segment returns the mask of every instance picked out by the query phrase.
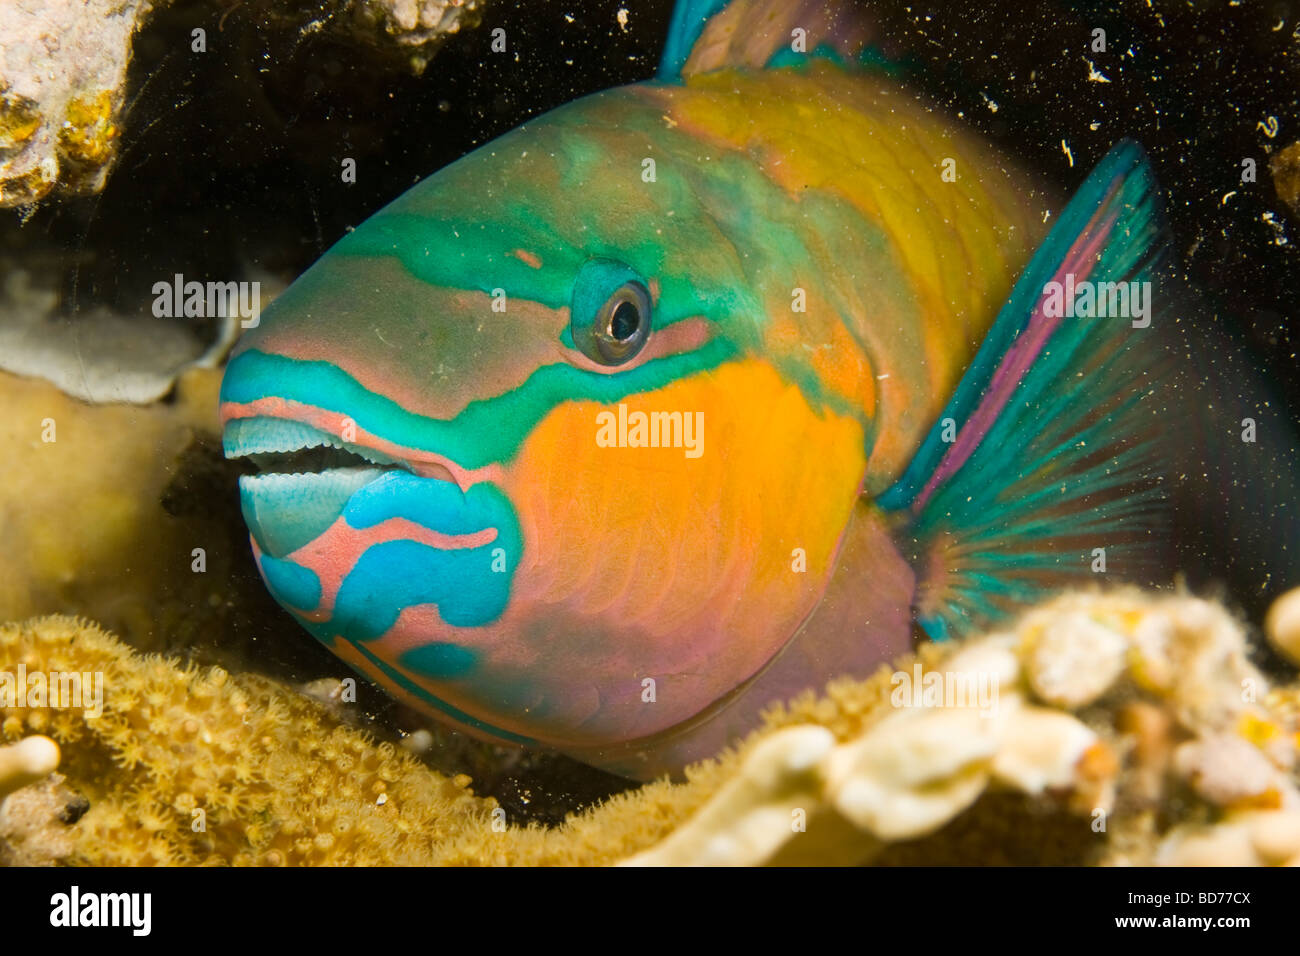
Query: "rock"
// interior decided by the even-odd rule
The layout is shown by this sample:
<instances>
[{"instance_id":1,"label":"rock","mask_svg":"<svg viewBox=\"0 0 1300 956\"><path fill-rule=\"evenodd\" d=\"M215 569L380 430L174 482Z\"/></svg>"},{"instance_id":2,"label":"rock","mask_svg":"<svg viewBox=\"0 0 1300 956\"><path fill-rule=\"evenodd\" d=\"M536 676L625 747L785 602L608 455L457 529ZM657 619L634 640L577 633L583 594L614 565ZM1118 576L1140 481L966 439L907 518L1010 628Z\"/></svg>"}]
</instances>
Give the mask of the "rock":
<instances>
[{"instance_id":1,"label":"rock","mask_svg":"<svg viewBox=\"0 0 1300 956\"><path fill-rule=\"evenodd\" d=\"M1272 604L1265 621L1265 633L1271 645L1291 662L1300 665L1300 588L1294 588L1281 596Z\"/></svg>"},{"instance_id":2,"label":"rock","mask_svg":"<svg viewBox=\"0 0 1300 956\"><path fill-rule=\"evenodd\" d=\"M0 798L45 777L57 769L60 759L60 751L56 742L45 736L35 735L25 738L17 743L0 747ZM27 688L19 688L19 692L23 694Z\"/></svg>"},{"instance_id":3,"label":"rock","mask_svg":"<svg viewBox=\"0 0 1300 956\"><path fill-rule=\"evenodd\" d=\"M1129 640L1113 627L1092 617L1083 606L1027 625L1032 636L1025 655L1025 666L1030 685L1041 700L1057 706L1075 708L1090 704L1105 693L1125 670Z\"/></svg>"}]
</instances>

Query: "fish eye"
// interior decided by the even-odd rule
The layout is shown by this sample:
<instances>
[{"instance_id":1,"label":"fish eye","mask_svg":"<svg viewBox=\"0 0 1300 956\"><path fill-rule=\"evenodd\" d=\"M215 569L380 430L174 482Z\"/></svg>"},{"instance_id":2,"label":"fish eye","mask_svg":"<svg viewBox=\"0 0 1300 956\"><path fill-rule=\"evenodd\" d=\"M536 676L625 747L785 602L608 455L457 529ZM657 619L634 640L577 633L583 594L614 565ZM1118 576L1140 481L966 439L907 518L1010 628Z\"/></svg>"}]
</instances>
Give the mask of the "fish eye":
<instances>
[{"instance_id":1,"label":"fish eye","mask_svg":"<svg viewBox=\"0 0 1300 956\"><path fill-rule=\"evenodd\" d=\"M609 336L620 342L626 342L639 331L642 319L640 309L637 304L630 300L624 298L614 309L611 315L609 325Z\"/></svg>"},{"instance_id":2,"label":"fish eye","mask_svg":"<svg viewBox=\"0 0 1300 956\"><path fill-rule=\"evenodd\" d=\"M650 328L650 304L648 291L639 282L632 281L626 283L614 292L598 313L593 341L599 356L596 360L609 365L622 364L636 355L647 340Z\"/></svg>"},{"instance_id":3,"label":"fish eye","mask_svg":"<svg viewBox=\"0 0 1300 956\"><path fill-rule=\"evenodd\" d=\"M647 286L628 267L606 261L594 261L580 276L575 291L571 328L574 345L593 361L606 366L616 366L628 362L638 354L647 342L652 328L652 304ZM612 291L605 294L613 282L617 282Z\"/></svg>"}]
</instances>

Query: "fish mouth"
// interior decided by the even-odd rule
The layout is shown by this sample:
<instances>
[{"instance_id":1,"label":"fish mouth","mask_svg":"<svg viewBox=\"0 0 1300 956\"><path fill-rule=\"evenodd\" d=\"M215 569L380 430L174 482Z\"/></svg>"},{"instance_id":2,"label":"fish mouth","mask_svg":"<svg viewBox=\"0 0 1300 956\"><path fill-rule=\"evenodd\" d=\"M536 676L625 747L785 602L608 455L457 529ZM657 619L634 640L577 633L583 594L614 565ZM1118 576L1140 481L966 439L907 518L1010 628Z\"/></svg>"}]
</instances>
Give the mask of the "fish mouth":
<instances>
[{"instance_id":1,"label":"fish mouth","mask_svg":"<svg viewBox=\"0 0 1300 956\"><path fill-rule=\"evenodd\" d=\"M254 539L263 552L277 558L288 555L323 534L341 516L349 501L362 489L390 476L408 474L455 484L451 470L433 463L410 463L364 445L344 441L338 436L295 420L268 416L230 419L223 430L223 450L226 458L247 462L256 472L239 477L241 508Z\"/></svg>"},{"instance_id":2,"label":"fish mouth","mask_svg":"<svg viewBox=\"0 0 1300 956\"><path fill-rule=\"evenodd\" d=\"M320 445L318 446L285 451L255 453L244 456L257 470L258 475L273 474L302 475L323 473L329 471L354 468L374 468L377 464L382 471L397 465L390 463L384 463L342 446Z\"/></svg>"},{"instance_id":3,"label":"fish mouth","mask_svg":"<svg viewBox=\"0 0 1300 956\"><path fill-rule=\"evenodd\" d=\"M426 461L408 462L296 420L265 415L229 419L222 437L225 455L269 470L239 478L240 505L253 542L255 558L273 596L323 641L369 642L388 634L412 636L427 645L432 634L490 623L501 616L509 602L511 581L522 554L522 534L511 502L495 484L481 480L464 489L448 475L435 480ZM434 653L432 661L420 659L419 673L441 675L449 665ZM437 620L429 619L427 606L436 608ZM414 621L402 621L414 609Z\"/></svg>"},{"instance_id":4,"label":"fish mouth","mask_svg":"<svg viewBox=\"0 0 1300 956\"><path fill-rule=\"evenodd\" d=\"M307 477L343 472L369 472L377 476L400 468L425 477L456 483L451 470L435 462L412 463L389 455L364 445L345 441L330 433L291 419L257 416L230 420L223 431L223 448L226 459L245 459L257 472L244 477L256 479L278 476Z\"/></svg>"},{"instance_id":5,"label":"fish mouth","mask_svg":"<svg viewBox=\"0 0 1300 956\"><path fill-rule=\"evenodd\" d=\"M387 472L401 469L428 478L458 483L450 469L436 462L412 462L397 458L362 444L347 442L328 432L295 420L268 416L255 416L228 420L223 431L223 450L226 458L246 461L256 470L254 474L242 476L241 480L263 480L276 477L305 478L333 475L339 477L364 473L372 480Z\"/></svg>"}]
</instances>

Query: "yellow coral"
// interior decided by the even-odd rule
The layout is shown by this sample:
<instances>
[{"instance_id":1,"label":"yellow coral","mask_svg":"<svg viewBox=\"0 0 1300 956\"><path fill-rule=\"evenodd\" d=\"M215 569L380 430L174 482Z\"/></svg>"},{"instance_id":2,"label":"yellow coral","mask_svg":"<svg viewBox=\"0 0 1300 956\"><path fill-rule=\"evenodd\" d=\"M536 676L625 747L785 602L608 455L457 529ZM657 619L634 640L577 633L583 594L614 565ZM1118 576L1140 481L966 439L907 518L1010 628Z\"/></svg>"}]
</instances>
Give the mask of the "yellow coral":
<instances>
[{"instance_id":1,"label":"yellow coral","mask_svg":"<svg viewBox=\"0 0 1300 956\"><path fill-rule=\"evenodd\" d=\"M1293 860L1295 819L1300 807L1296 776L1300 686L1273 687L1247 660L1244 630L1224 610L1204 600L1126 592L1064 596L1028 612L1011 630L957 645L928 645L865 680L839 680L770 711L765 727L732 751L688 769L685 782L658 781L616 796L552 829L514 825L494 801L473 795L468 777L437 774L404 752L350 728L318 701L265 677L192 667L136 653L92 624L57 616L0 628L0 666L103 672L106 690L102 716L45 707L0 707L0 733L11 742L42 729L60 742L67 786L91 801L60 859L85 864L365 865L370 864L538 865L640 862L1125 862L1182 862L1194 846L1197 858ZM935 672L997 675L1000 717L973 716L968 705L900 708L892 698L897 669L909 674ZM1094 630L1105 626L1119 643L1105 661L1092 662L1080 651L1111 643ZM1248 833L1237 822L1267 806L1274 815ZM1061 663L1097 670L1063 683ZM1242 699L1243 680L1258 690L1258 702ZM1108 818L1103 832L1092 828L1099 810ZM1188 833L1222 835L1190 844Z\"/></svg>"},{"instance_id":2,"label":"yellow coral","mask_svg":"<svg viewBox=\"0 0 1300 956\"><path fill-rule=\"evenodd\" d=\"M16 151L25 145L39 130L43 121L38 105L28 97L5 95L0 95L0 155Z\"/></svg>"},{"instance_id":3,"label":"yellow coral","mask_svg":"<svg viewBox=\"0 0 1300 956\"><path fill-rule=\"evenodd\" d=\"M487 825L493 805L406 756L380 750L360 733L345 727L313 701L269 680L228 676L217 668L203 671L135 653L93 625L65 617L50 617L0 629L0 662L25 661L29 670L53 670L53 660L70 661L78 671L103 673L106 690L103 715L91 720L82 711L20 706L0 708L0 722L7 738L25 735L35 726L48 727L65 749L64 770L71 788L88 796L92 807L75 827L77 838L69 862L112 865L220 862L337 863L363 858L390 863L423 863L434 859L428 834L436 821L449 831ZM402 798L377 805L368 788L379 782L377 769L394 762L407 786ZM334 762L299 745L304 727L313 728L333 742ZM305 844L284 833L311 834ZM316 801L303 801L304 792L318 791Z\"/></svg>"},{"instance_id":4,"label":"yellow coral","mask_svg":"<svg viewBox=\"0 0 1300 956\"><path fill-rule=\"evenodd\" d=\"M114 121L117 109L117 97L112 90L101 90L92 96L70 100L67 106L65 122L59 132L60 152L71 161L101 167L111 159L120 130Z\"/></svg>"},{"instance_id":5,"label":"yellow coral","mask_svg":"<svg viewBox=\"0 0 1300 956\"><path fill-rule=\"evenodd\" d=\"M219 516L172 517L163 506L168 487L182 471L184 456L205 435L220 432L215 416L220 370L192 369L178 382L175 402L144 407L117 404L89 406L65 395L50 383L0 372L0 405L9 413L0 418L0 472L7 476L10 494L0 513L7 551L23 559L9 562L0 576L0 620L18 620L72 606L125 635L134 645L158 649L161 634L178 646L193 646L199 641L191 629L214 631L212 620L237 600L235 563L248 550L246 533L234 530ZM92 534L66 505L75 499L96 516ZM191 571L191 550L198 545L206 549L207 573ZM131 554L130 588L123 586L122 555Z\"/></svg>"}]
</instances>

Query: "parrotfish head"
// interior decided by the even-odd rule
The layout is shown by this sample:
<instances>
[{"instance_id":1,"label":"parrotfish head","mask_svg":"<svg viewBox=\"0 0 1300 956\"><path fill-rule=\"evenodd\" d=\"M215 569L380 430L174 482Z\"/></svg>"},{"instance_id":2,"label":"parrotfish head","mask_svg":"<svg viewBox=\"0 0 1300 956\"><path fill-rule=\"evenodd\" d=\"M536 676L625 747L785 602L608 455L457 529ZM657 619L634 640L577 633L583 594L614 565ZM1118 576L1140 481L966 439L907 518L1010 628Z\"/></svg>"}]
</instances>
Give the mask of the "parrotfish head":
<instances>
[{"instance_id":1,"label":"parrotfish head","mask_svg":"<svg viewBox=\"0 0 1300 956\"><path fill-rule=\"evenodd\" d=\"M240 480L242 505L261 572L275 598L340 657L399 696L487 738L577 749L651 737L693 720L764 669L818 603L861 486L869 432L871 367L845 359L834 321L791 335L792 288L813 285L808 245L834 223L837 207L805 208L745 154L714 148L671 117L682 89L637 86L581 99L489 144L416 186L341 240L273 303L239 345L221 388L226 455L253 458L263 472ZM841 349L833 369L818 357L832 346Z\"/></svg>"}]
</instances>

